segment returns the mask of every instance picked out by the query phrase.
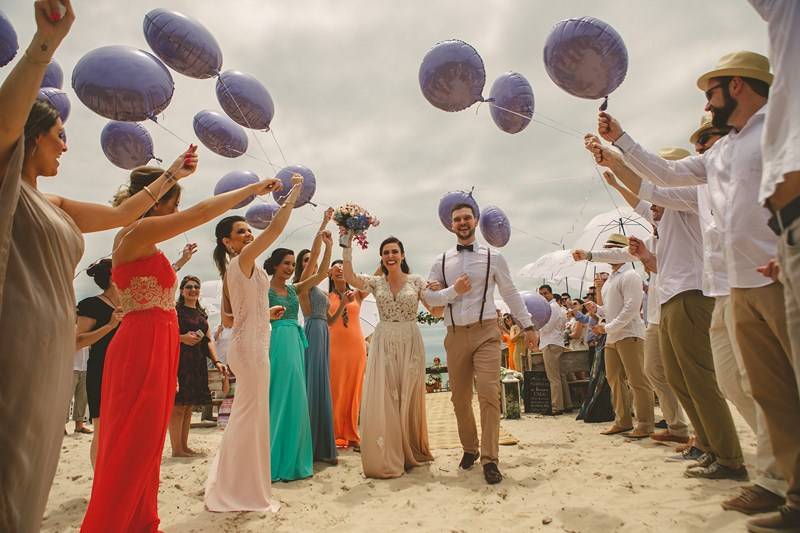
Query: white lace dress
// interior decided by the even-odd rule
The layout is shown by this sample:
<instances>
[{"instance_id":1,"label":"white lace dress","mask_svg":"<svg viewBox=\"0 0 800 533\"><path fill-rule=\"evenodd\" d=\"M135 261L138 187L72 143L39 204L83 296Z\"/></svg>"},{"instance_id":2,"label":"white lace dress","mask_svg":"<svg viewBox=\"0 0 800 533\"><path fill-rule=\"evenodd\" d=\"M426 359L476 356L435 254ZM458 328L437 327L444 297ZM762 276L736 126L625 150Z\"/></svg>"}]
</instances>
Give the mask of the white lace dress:
<instances>
[{"instance_id":1,"label":"white lace dress","mask_svg":"<svg viewBox=\"0 0 800 533\"><path fill-rule=\"evenodd\" d=\"M380 320L373 334L369 349L361 407L361 456L365 476L369 478L392 478L401 476L407 469L434 460L429 448L425 404L425 353L423 341L416 319L421 292L425 287L425 281L421 276L409 275L405 284L397 295L393 295L385 276L360 276L376 298Z\"/></svg>"}]
</instances>

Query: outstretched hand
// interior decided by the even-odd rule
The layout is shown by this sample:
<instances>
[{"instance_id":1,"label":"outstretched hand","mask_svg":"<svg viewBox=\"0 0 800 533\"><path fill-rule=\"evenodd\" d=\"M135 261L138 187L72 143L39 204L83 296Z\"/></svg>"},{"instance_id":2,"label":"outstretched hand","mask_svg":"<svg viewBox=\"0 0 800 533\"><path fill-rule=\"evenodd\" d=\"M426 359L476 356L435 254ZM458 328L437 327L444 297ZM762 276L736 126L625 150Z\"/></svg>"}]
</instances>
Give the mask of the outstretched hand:
<instances>
[{"instance_id":1,"label":"outstretched hand","mask_svg":"<svg viewBox=\"0 0 800 533\"><path fill-rule=\"evenodd\" d=\"M606 147L597 136L588 133L584 138L585 146L593 155L597 164L604 166L611 166L619 161L620 157L618 153Z\"/></svg>"},{"instance_id":2,"label":"outstretched hand","mask_svg":"<svg viewBox=\"0 0 800 533\"><path fill-rule=\"evenodd\" d=\"M179 180L189 176L194 173L197 168L199 158L197 154L197 145L190 144L189 148L176 159L169 168L168 171L174 178Z\"/></svg>"},{"instance_id":3,"label":"outstretched hand","mask_svg":"<svg viewBox=\"0 0 800 533\"><path fill-rule=\"evenodd\" d=\"M282 184L281 180L274 178L266 178L253 185L254 189L254 194L259 195L265 195L274 192L280 191L282 188Z\"/></svg>"},{"instance_id":4,"label":"outstretched hand","mask_svg":"<svg viewBox=\"0 0 800 533\"><path fill-rule=\"evenodd\" d=\"M34 43L35 48L33 52L51 57L55 50L66 36L75 20L75 15L70 0L38 0L34 3L35 17L37 28L37 38Z\"/></svg>"}]
</instances>

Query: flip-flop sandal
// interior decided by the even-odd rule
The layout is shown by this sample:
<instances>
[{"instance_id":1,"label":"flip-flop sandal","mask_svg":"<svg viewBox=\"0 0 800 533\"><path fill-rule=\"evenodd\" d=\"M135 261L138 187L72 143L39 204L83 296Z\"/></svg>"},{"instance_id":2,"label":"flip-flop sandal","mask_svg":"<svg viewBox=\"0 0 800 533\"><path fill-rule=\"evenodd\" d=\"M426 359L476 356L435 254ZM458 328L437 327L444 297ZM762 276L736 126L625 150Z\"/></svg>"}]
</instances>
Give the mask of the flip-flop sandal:
<instances>
[{"instance_id":1,"label":"flip-flop sandal","mask_svg":"<svg viewBox=\"0 0 800 533\"><path fill-rule=\"evenodd\" d=\"M625 433L629 432L633 430L633 428L619 428L615 430L610 430L603 432L600 433L603 435L608 435L606 436L616 435L621 433Z\"/></svg>"}]
</instances>

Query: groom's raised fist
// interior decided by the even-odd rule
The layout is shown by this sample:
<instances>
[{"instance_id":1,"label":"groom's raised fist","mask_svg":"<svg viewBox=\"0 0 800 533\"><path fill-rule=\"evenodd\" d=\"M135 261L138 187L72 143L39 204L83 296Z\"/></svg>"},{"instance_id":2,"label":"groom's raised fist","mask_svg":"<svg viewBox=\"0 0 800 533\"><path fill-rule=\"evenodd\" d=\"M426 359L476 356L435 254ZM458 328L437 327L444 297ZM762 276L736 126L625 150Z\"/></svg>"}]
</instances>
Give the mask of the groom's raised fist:
<instances>
[{"instance_id":1,"label":"groom's raised fist","mask_svg":"<svg viewBox=\"0 0 800 533\"><path fill-rule=\"evenodd\" d=\"M468 276L466 273L459 276L456 280L455 284L454 284L457 294L465 294L471 290L471 284Z\"/></svg>"}]
</instances>

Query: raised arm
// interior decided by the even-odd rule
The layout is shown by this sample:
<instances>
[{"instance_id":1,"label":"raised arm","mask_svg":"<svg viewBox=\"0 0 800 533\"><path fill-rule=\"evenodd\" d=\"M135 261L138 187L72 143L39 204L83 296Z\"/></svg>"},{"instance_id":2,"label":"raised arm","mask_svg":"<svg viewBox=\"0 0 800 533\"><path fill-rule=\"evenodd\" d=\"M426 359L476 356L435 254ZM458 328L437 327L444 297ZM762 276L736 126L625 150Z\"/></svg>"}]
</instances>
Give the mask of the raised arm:
<instances>
[{"instance_id":1,"label":"raised arm","mask_svg":"<svg viewBox=\"0 0 800 533\"><path fill-rule=\"evenodd\" d=\"M54 195L48 195L48 199L55 205L65 211L73 220L83 233L89 233L127 226L143 215L180 180L193 174L197 166L197 146L191 144L189 149L180 155L165 172L145 189L138 192L117 206L80 201Z\"/></svg>"},{"instance_id":2,"label":"raised arm","mask_svg":"<svg viewBox=\"0 0 800 533\"><path fill-rule=\"evenodd\" d=\"M322 233L333 216L334 210L331 208L327 208L323 215L323 220L312 244L308 265L308 267L304 269L300 279L301 282L319 271L317 262L318 260L322 242Z\"/></svg>"},{"instance_id":3,"label":"raised arm","mask_svg":"<svg viewBox=\"0 0 800 533\"><path fill-rule=\"evenodd\" d=\"M256 258L262 254L268 247L274 243L284 230L287 224L296 201L302 189L303 181L303 177L297 173L292 176L292 189L282 205L271 221L268 227L263 231L250 243L243 248L239 256L239 264L240 268L245 275L249 276L253 269ZM276 180L277 190L280 190L280 181Z\"/></svg>"},{"instance_id":4,"label":"raised arm","mask_svg":"<svg viewBox=\"0 0 800 533\"><path fill-rule=\"evenodd\" d=\"M254 184L206 199L184 211L162 216L144 218L136 223L128 232L120 237L118 249L121 255L128 255L132 249L127 247L145 248L167 240L211 220L230 209L246 198L253 195L262 195L280 188L280 180L268 178ZM124 238L132 233L136 234L136 242ZM288 218L288 213L284 213L283 226ZM275 218L278 219L281 215L280 211ZM272 225L277 222L274 218ZM252 241L251 246L257 241Z\"/></svg>"},{"instance_id":5,"label":"raised arm","mask_svg":"<svg viewBox=\"0 0 800 533\"><path fill-rule=\"evenodd\" d=\"M352 246L354 237L352 232L350 232L349 239L349 243L348 247L344 248L342 257L343 259L343 273L345 281L351 286L361 291L365 292L369 292L369 285L361 278L356 275L353 269L352 260Z\"/></svg>"},{"instance_id":6,"label":"raised arm","mask_svg":"<svg viewBox=\"0 0 800 533\"><path fill-rule=\"evenodd\" d=\"M325 279L328 275L332 254L333 242L331 234L328 230L320 231L322 243L324 243L325 249L322 262L314 274L307 278L303 279L295 285L298 292L303 292L317 285ZM311 261L309 261L309 268L311 265Z\"/></svg>"},{"instance_id":7,"label":"raised arm","mask_svg":"<svg viewBox=\"0 0 800 533\"><path fill-rule=\"evenodd\" d=\"M640 192L640 197L662 207L678 211L686 212L699 215L698 194L698 190L699 186L665 187L656 186L651 183L646 182L642 184Z\"/></svg>"},{"instance_id":8,"label":"raised arm","mask_svg":"<svg viewBox=\"0 0 800 533\"><path fill-rule=\"evenodd\" d=\"M5 176L7 167L16 143L23 133L27 119L37 95L47 67L60 44L70 30L75 18L70 0L59 1L55 0L39 0L34 3L36 32L29 46L8 76L0 87L0 181ZM58 7L62 4L67 10L62 18Z\"/></svg>"}]
</instances>

